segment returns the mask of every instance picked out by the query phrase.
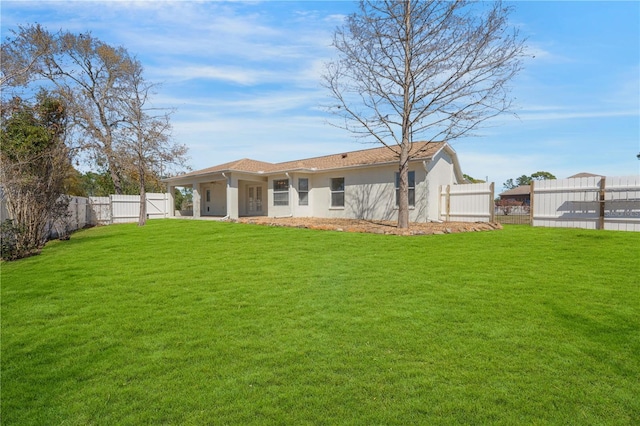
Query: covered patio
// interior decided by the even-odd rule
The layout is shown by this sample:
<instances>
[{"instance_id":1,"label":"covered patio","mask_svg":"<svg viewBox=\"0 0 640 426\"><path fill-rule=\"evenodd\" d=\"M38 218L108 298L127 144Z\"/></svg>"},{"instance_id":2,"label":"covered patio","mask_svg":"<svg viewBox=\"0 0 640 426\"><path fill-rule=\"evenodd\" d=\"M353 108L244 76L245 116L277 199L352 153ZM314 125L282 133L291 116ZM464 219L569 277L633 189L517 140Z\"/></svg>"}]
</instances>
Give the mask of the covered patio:
<instances>
[{"instance_id":1,"label":"covered patio","mask_svg":"<svg viewBox=\"0 0 640 426\"><path fill-rule=\"evenodd\" d=\"M168 192L173 199L174 190L179 187L192 189L192 211L181 210L172 212L171 216L190 216L196 218L229 218L236 219L240 217L263 216L268 215L267 190L267 177L246 175L241 176L236 173L228 173L221 172L198 176L179 176L167 180Z\"/></svg>"}]
</instances>

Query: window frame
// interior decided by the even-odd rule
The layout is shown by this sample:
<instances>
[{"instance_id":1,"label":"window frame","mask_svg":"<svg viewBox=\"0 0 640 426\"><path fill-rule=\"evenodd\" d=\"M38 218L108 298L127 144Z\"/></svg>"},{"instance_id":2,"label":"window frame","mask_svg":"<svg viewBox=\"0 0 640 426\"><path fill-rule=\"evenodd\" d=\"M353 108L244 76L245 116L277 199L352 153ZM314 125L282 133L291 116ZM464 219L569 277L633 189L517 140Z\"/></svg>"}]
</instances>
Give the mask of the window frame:
<instances>
[{"instance_id":1,"label":"window frame","mask_svg":"<svg viewBox=\"0 0 640 426\"><path fill-rule=\"evenodd\" d=\"M273 206L289 206L289 181L288 177L283 179L274 179L272 184L273 190Z\"/></svg>"},{"instance_id":2,"label":"window frame","mask_svg":"<svg viewBox=\"0 0 640 426\"><path fill-rule=\"evenodd\" d=\"M298 178L298 205L301 206L308 206L309 204L309 178ZM302 182L306 182L306 185L303 189Z\"/></svg>"},{"instance_id":3,"label":"window frame","mask_svg":"<svg viewBox=\"0 0 640 426\"><path fill-rule=\"evenodd\" d=\"M345 206L345 190L346 186L344 177L338 177L334 178L330 178L330 187L329 185L330 193L330 208L337 209L343 209ZM334 204L334 197L341 194L341 203ZM335 187L334 182L341 181L341 185L337 185L339 189L334 189Z\"/></svg>"},{"instance_id":4,"label":"window frame","mask_svg":"<svg viewBox=\"0 0 640 426\"><path fill-rule=\"evenodd\" d=\"M416 185L415 176L415 171L410 170L408 173L408 203L409 207L415 207L415 189ZM399 206L399 193L400 173L395 171L395 205L397 209Z\"/></svg>"}]
</instances>

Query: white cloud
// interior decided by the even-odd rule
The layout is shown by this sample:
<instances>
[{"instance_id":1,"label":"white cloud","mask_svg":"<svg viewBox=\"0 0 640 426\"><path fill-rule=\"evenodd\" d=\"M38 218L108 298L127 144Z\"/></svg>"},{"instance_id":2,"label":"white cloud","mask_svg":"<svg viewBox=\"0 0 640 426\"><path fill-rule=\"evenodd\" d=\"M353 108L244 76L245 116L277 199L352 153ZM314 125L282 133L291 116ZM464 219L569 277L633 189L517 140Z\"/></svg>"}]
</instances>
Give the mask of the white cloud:
<instances>
[{"instance_id":1,"label":"white cloud","mask_svg":"<svg viewBox=\"0 0 640 426\"><path fill-rule=\"evenodd\" d=\"M248 68L232 67L200 66L183 66L181 67L175 67L165 68L161 70L156 69L154 73L159 77L175 81L183 81L197 79L208 79L217 80L244 85L251 85L270 80L273 75L273 72L254 70Z\"/></svg>"},{"instance_id":2,"label":"white cloud","mask_svg":"<svg viewBox=\"0 0 640 426\"><path fill-rule=\"evenodd\" d=\"M544 120L544 121L553 120L567 120L574 119L597 118L620 117L637 117L639 112L636 110L631 109L625 110L607 110L591 111L571 110L561 109L563 110L551 111L527 111L518 113L518 117L523 121Z\"/></svg>"}]
</instances>

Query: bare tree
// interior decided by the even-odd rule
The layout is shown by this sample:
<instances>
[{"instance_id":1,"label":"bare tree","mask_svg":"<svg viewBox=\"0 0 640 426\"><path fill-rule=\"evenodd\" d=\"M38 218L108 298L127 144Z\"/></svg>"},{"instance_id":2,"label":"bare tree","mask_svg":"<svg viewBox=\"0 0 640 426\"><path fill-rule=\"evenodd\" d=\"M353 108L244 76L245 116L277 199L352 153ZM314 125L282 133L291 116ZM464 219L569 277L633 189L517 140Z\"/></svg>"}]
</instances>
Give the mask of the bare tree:
<instances>
[{"instance_id":1,"label":"bare tree","mask_svg":"<svg viewBox=\"0 0 640 426\"><path fill-rule=\"evenodd\" d=\"M186 158L187 146L173 142L171 138L170 111L150 107L150 96L155 85L146 82L142 76L142 67L138 66L135 71L128 75L127 80L131 96L121 99L120 108L124 115L124 137L118 148L119 163L132 175L137 176L140 192L140 209L138 225L143 227L146 222L146 189L148 176L162 176L173 165L184 165Z\"/></svg>"},{"instance_id":2,"label":"bare tree","mask_svg":"<svg viewBox=\"0 0 640 426\"><path fill-rule=\"evenodd\" d=\"M510 10L498 1L482 14L479 7L466 1L411 1L385 0L381 1L361 1L359 11L349 16L344 25L335 31L333 44L339 53L338 59L328 64L322 80L337 103L328 109L342 119L337 125L355 134L386 146L397 154L399 162L399 197L398 228L409 228L408 193L408 161L422 154L411 145L415 138L430 141L451 140L469 135L485 121L509 109L511 105L508 83L520 70L524 46L516 30L509 29L507 20Z\"/></svg>"},{"instance_id":3,"label":"bare tree","mask_svg":"<svg viewBox=\"0 0 640 426\"><path fill-rule=\"evenodd\" d=\"M45 55L50 54L53 46L51 35L47 32L39 25L27 27L19 27L18 31L14 32L15 38L8 40L0 46L1 56L0 67L2 74L0 77L0 88L4 89L8 87L25 85L39 72L39 61Z\"/></svg>"},{"instance_id":4,"label":"bare tree","mask_svg":"<svg viewBox=\"0 0 640 426\"><path fill-rule=\"evenodd\" d=\"M9 78L14 75L36 74L48 80L55 85L57 93L64 98L69 110L69 116L78 131L77 146L90 154L91 158L97 163L106 167L113 182L116 193L122 193L121 171L122 167L118 162L117 149L119 126L126 120L120 109L120 100L133 94L125 92L130 88L126 83L127 76L140 71L141 65L122 47L113 47L95 38L90 33L77 35L69 32L49 33L38 25L26 27L21 27L14 33L15 37L3 43L3 78L15 85L28 83L28 78ZM25 63L28 69L21 74L11 70L25 69Z\"/></svg>"}]
</instances>

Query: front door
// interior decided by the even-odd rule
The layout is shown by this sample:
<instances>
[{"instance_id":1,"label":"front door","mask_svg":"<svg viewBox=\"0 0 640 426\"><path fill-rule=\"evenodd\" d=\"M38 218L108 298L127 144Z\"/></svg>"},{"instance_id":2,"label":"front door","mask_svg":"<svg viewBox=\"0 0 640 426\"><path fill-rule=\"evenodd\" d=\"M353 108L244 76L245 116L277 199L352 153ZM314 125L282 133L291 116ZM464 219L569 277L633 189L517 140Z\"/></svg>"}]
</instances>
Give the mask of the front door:
<instances>
[{"instance_id":1,"label":"front door","mask_svg":"<svg viewBox=\"0 0 640 426\"><path fill-rule=\"evenodd\" d=\"M249 185L247 189L247 194L248 198L247 203L247 216L254 216L263 215L263 187L259 185Z\"/></svg>"}]
</instances>

